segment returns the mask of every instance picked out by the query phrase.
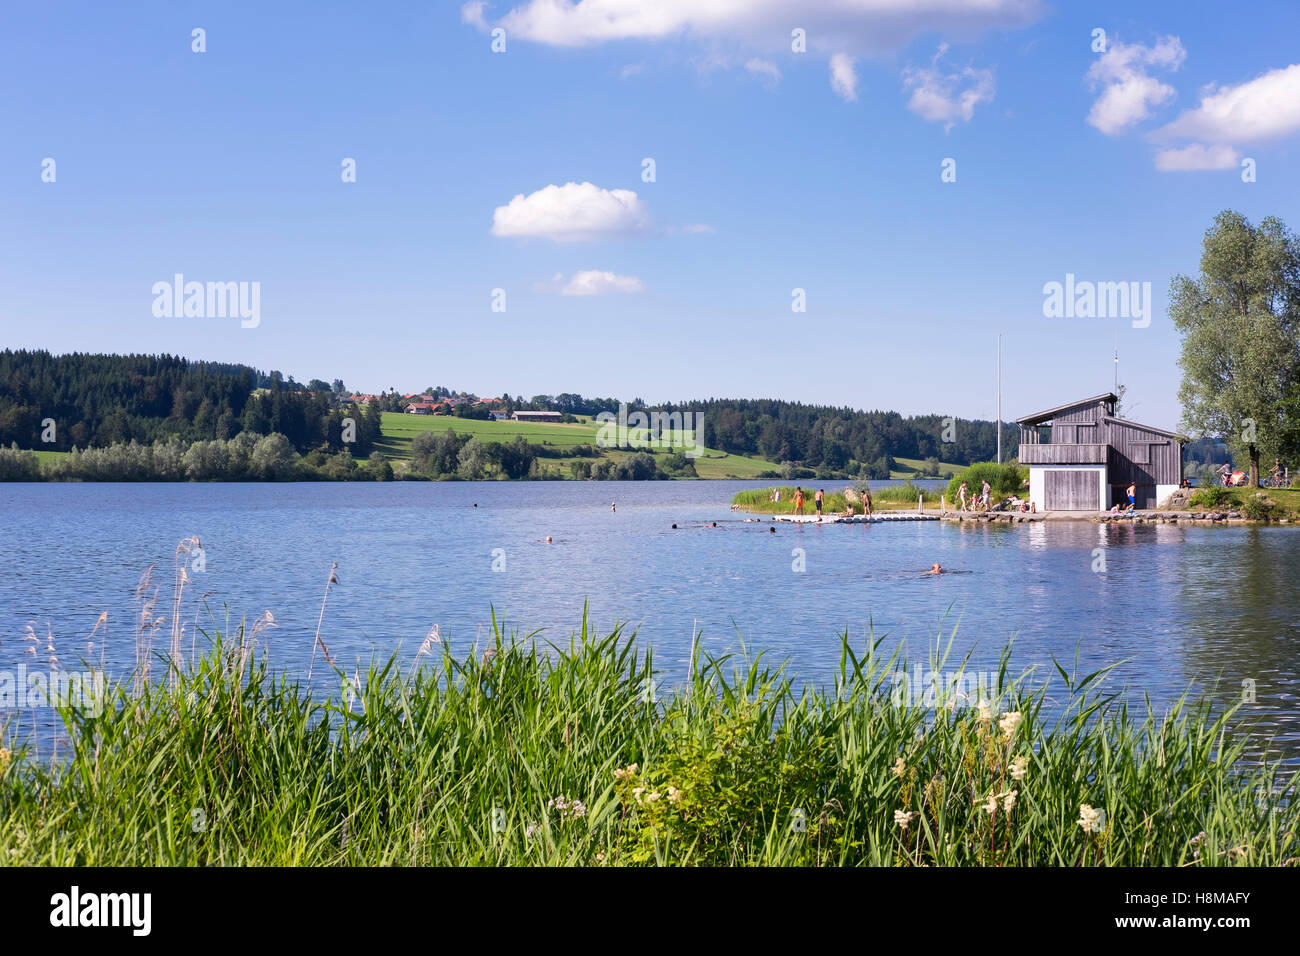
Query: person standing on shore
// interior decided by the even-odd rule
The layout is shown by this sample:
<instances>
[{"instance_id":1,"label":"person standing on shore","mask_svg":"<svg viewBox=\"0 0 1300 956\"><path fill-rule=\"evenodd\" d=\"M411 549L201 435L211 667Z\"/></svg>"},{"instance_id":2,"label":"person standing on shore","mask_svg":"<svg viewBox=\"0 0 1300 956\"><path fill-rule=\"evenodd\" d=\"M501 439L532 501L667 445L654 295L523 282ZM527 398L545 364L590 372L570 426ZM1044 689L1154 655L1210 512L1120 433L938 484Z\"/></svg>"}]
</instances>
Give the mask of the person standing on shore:
<instances>
[{"instance_id":1,"label":"person standing on shore","mask_svg":"<svg viewBox=\"0 0 1300 956\"><path fill-rule=\"evenodd\" d=\"M963 511L967 510L967 503L968 485L966 481L962 481L960 485L958 494L960 505L960 510Z\"/></svg>"},{"instance_id":2,"label":"person standing on shore","mask_svg":"<svg viewBox=\"0 0 1300 956\"><path fill-rule=\"evenodd\" d=\"M1135 500L1136 488L1135 483L1131 483L1128 487L1126 491L1128 502L1128 514L1133 514L1135 509Z\"/></svg>"},{"instance_id":3,"label":"person standing on shore","mask_svg":"<svg viewBox=\"0 0 1300 956\"><path fill-rule=\"evenodd\" d=\"M819 521L822 520L824 493L824 489L818 489L814 496L816 513Z\"/></svg>"},{"instance_id":4,"label":"person standing on shore","mask_svg":"<svg viewBox=\"0 0 1300 956\"><path fill-rule=\"evenodd\" d=\"M794 513L798 515L804 515L804 494L801 488L797 486L796 489L794 499Z\"/></svg>"},{"instance_id":5,"label":"person standing on shore","mask_svg":"<svg viewBox=\"0 0 1300 956\"><path fill-rule=\"evenodd\" d=\"M981 496L980 500L983 508L987 511L989 507L991 488L990 484L985 480L982 485Z\"/></svg>"}]
</instances>

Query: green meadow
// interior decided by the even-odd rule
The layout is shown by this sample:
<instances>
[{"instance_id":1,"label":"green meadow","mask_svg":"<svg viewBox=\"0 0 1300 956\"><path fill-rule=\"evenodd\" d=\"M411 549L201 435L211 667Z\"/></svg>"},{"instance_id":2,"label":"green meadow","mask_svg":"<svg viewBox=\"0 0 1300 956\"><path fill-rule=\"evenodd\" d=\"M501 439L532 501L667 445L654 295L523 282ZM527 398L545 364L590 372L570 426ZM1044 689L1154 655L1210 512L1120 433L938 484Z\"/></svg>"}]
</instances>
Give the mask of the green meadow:
<instances>
[{"instance_id":1,"label":"green meadow","mask_svg":"<svg viewBox=\"0 0 1300 956\"><path fill-rule=\"evenodd\" d=\"M509 443L520 437L532 444L566 450L581 445L595 445L602 425L593 420L570 423L524 423L509 421L485 421L453 417L386 412L382 416L383 439L378 449L393 461L409 461L411 442L421 432L454 430L456 434L477 437L480 441ZM710 479L757 477L761 472L774 470L777 466L761 459L729 454L713 449L703 449L693 462L700 477ZM568 464L573 461L594 461L594 458L578 456L544 460L545 469L557 477L568 477ZM617 461L641 449L607 449L606 458ZM681 438L677 431L665 430L662 437L666 444ZM679 449L667 447L659 449L643 449L659 456ZM647 437L646 430L630 429L629 436ZM684 437L693 437L688 431Z\"/></svg>"},{"instance_id":2,"label":"green meadow","mask_svg":"<svg viewBox=\"0 0 1300 956\"><path fill-rule=\"evenodd\" d=\"M900 479L914 477L916 473L923 470L926 466L926 462L922 459L902 458L893 458L897 466L891 473L891 478ZM960 464L940 461L939 466L939 477L944 477L950 474L958 474L968 466Z\"/></svg>"}]
</instances>

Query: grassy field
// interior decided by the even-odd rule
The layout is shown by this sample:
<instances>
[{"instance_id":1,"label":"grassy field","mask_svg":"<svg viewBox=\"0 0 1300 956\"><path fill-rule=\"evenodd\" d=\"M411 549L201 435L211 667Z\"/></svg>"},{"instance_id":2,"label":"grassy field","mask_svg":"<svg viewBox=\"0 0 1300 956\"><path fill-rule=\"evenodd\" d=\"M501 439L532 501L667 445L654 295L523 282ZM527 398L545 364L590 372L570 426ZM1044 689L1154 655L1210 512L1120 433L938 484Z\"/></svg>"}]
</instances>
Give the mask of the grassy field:
<instances>
[{"instance_id":1,"label":"grassy field","mask_svg":"<svg viewBox=\"0 0 1300 956\"><path fill-rule=\"evenodd\" d=\"M893 459L899 467L891 472L891 478L902 479L913 477L917 471L922 470L926 464L923 459L899 458ZM939 462L939 477L946 477L949 473L957 474L967 466L955 463Z\"/></svg>"},{"instance_id":2,"label":"grassy field","mask_svg":"<svg viewBox=\"0 0 1300 956\"><path fill-rule=\"evenodd\" d=\"M103 710L63 708L66 737L55 756L9 740L0 752L0 859L10 866L421 865L1201 866L1294 864L1300 854L1300 804L1283 766L1252 761L1223 716L1186 700L1154 712L1127 705L1105 690L1105 675L1060 675L1065 685L1033 687L1008 679L1005 655L987 695L923 700L895 682L907 663L844 640L835 686L804 689L761 661L696 656L683 687L647 696L654 660L618 632L600 637L583 630L554 649L495 635L483 648L428 643L404 669L395 662L354 675L335 668L338 694L325 700L272 673L272 635L257 625L215 642L199 660L159 656L151 680L113 684Z\"/></svg>"},{"instance_id":3,"label":"grassy field","mask_svg":"<svg viewBox=\"0 0 1300 956\"><path fill-rule=\"evenodd\" d=\"M533 444L553 446L560 449L568 449L582 444L596 445L601 424L590 420L574 423L523 423L508 421L483 421L445 416L412 415L403 413L383 413L381 426L384 437L379 449L393 461L409 460L411 442L419 432L453 430L458 434L478 437L482 441L513 442L518 436ZM732 455L714 449L705 449L693 461L700 478L752 478L764 471L776 469L772 463L749 457ZM593 461L592 457L543 460L543 467L564 477L568 477L568 464L575 460ZM638 450L610 449L606 456L615 461ZM677 439L676 431L664 431L665 440Z\"/></svg>"},{"instance_id":4,"label":"grassy field","mask_svg":"<svg viewBox=\"0 0 1300 956\"><path fill-rule=\"evenodd\" d=\"M1204 488L1195 489L1191 498L1191 511L1238 511L1247 517L1266 519L1286 518L1292 520L1300 519L1300 489L1294 488L1277 489L1269 488L1227 488L1216 485L1209 485Z\"/></svg>"}]
</instances>

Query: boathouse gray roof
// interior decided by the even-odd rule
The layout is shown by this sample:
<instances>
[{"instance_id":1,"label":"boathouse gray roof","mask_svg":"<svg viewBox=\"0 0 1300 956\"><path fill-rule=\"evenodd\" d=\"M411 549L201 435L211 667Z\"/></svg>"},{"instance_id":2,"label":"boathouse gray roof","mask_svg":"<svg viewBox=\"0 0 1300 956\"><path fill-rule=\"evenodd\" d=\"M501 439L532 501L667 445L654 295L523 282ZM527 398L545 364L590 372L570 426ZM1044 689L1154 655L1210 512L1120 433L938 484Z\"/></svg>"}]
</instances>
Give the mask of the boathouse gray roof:
<instances>
[{"instance_id":1,"label":"boathouse gray roof","mask_svg":"<svg viewBox=\"0 0 1300 956\"><path fill-rule=\"evenodd\" d=\"M1108 392L1093 397L1075 401L1043 411L1017 419L1017 424L1026 425L1038 424L1051 419L1058 413L1070 409L1086 406L1094 405L1101 402L1109 402L1114 403L1119 401L1118 396L1113 393Z\"/></svg>"}]
</instances>

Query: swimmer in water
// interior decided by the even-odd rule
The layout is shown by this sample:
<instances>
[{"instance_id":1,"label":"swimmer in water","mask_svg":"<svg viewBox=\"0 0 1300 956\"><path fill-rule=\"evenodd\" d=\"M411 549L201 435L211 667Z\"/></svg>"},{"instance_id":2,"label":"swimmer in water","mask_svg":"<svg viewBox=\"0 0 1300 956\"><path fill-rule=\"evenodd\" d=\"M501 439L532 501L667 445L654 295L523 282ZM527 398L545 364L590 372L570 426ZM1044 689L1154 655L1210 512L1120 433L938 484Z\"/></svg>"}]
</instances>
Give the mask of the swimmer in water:
<instances>
[{"instance_id":1,"label":"swimmer in water","mask_svg":"<svg viewBox=\"0 0 1300 956\"><path fill-rule=\"evenodd\" d=\"M769 528L769 533L775 533L776 531L775 527L773 526Z\"/></svg>"},{"instance_id":2,"label":"swimmer in water","mask_svg":"<svg viewBox=\"0 0 1300 956\"><path fill-rule=\"evenodd\" d=\"M929 570L922 573L933 574L938 574L943 573L943 569L941 568L940 564L936 562L932 566Z\"/></svg>"},{"instance_id":3,"label":"swimmer in water","mask_svg":"<svg viewBox=\"0 0 1300 956\"><path fill-rule=\"evenodd\" d=\"M545 540L546 543L553 543L552 538L551 536L547 536Z\"/></svg>"}]
</instances>

